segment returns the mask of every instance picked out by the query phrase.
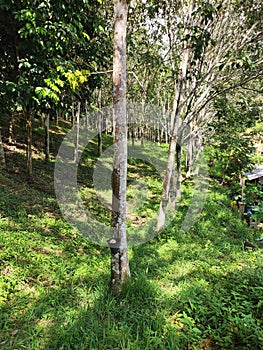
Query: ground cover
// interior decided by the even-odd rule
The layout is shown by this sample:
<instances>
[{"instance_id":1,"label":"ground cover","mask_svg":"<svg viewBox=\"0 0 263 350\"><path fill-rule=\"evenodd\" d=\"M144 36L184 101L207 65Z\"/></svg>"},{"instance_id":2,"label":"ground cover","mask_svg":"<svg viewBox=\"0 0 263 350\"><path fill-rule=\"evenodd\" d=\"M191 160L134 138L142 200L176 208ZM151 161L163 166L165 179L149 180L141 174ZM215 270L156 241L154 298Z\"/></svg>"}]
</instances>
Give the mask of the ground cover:
<instances>
[{"instance_id":1,"label":"ground cover","mask_svg":"<svg viewBox=\"0 0 263 350\"><path fill-rule=\"evenodd\" d=\"M263 258L262 251L244 251L243 245L246 240L254 241L260 232L251 230L232 209L225 188L211 180L206 203L197 221L189 231L183 233L179 228L191 200L192 193L191 180L184 183L183 199L175 217L163 233L144 244L129 249L132 277L118 297L109 292L110 255L108 249L92 243L84 238L63 219L57 204L52 186L53 162L45 163L35 160L35 170L34 181L29 184L24 181L19 172L9 170L1 173L0 180L0 349L9 350L34 349L94 349L98 350L185 349L262 349L263 337L262 321L263 301ZM151 167L143 162L130 160L129 182L143 177L149 194L139 213L130 213L129 226L138 221L137 229L155 211L161 189L158 173L153 178ZM99 201L92 201L91 166L95 151L92 147L86 158L88 166L83 163L80 168L79 180L83 198L92 203L93 210L100 210L100 220L108 221L107 210L101 208ZM134 190L128 190L128 199L133 200ZM19 169L23 166L15 159ZM11 154L8 161L12 161Z\"/></svg>"}]
</instances>

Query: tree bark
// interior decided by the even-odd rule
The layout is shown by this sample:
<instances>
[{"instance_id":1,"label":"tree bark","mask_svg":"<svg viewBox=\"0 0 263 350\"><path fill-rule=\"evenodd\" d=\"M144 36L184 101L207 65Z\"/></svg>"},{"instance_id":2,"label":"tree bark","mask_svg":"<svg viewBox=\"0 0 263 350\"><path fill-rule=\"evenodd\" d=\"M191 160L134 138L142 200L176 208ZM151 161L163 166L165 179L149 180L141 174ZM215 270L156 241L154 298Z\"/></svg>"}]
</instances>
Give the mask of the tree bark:
<instances>
[{"instance_id":1,"label":"tree bark","mask_svg":"<svg viewBox=\"0 0 263 350\"><path fill-rule=\"evenodd\" d=\"M31 112L30 112L26 110L24 112L26 121L27 137L27 157L26 170L29 181L32 177L32 119Z\"/></svg>"},{"instance_id":2,"label":"tree bark","mask_svg":"<svg viewBox=\"0 0 263 350\"><path fill-rule=\"evenodd\" d=\"M139 134L141 145L143 148L144 146L144 136L145 138L144 132L145 124L144 126L145 122L145 99L142 100L142 105L141 116L140 121Z\"/></svg>"},{"instance_id":3,"label":"tree bark","mask_svg":"<svg viewBox=\"0 0 263 350\"><path fill-rule=\"evenodd\" d=\"M5 155L2 141L1 128L0 126L0 169L2 169L6 168Z\"/></svg>"},{"instance_id":4,"label":"tree bark","mask_svg":"<svg viewBox=\"0 0 263 350\"><path fill-rule=\"evenodd\" d=\"M174 159L176 147L176 139L172 136L170 141L169 148L169 152L167 165L165 174L163 182L162 197L159 209L159 213L158 218L156 231L159 232L164 228L166 212L167 207L169 200L169 194L170 190L171 182L173 182L172 177L174 174Z\"/></svg>"},{"instance_id":5,"label":"tree bark","mask_svg":"<svg viewBox=\"0 0 263 350\"><path fill-rule=\"evenodd\" d=\"M80 122L80 114L81 104L82 103L78 102L78 107L76 111L74 112L76 113L75 118L75 122L74 122L76 129L75 149L74 154L74 162L76 163L78 160L79 144L79 140Z\"/></svg>"},{"instance_id":6,"label":"tree bark","mask_svg":"<svg viewBox=\"0 0 263 350\"><path fill-rule=\"evenodd\" d=\"M130 276L130 272L127 248L126 225L126 205L127 151L126 108L126 37L127 15L128 9L126 0L114 0L114 46L113 69L113 113L114 137L114 154L112 180L112 223L111 221L112 236L108 243L111 249L111 288L116 292L120 292L122 283Z\"/></svg>"},{"instance_id":7,"label":"tree bark","mask_svg":"<svg viewBox=\"0 0 263 350\"><path fill-rule=\"evenodd\" d=\"M186 168L185 166L186 174L186 178L190 178L191 176L191 171L194 159L194 155L193 144L194 141L193 136L189 135L187 142L186 159Z\"/></svg>"},{"instance_id":8,"label":"tree bark","mask_svg":"<svg viewBox=\"0 0 263 350\"><path fill-rule=\"evenodd\" d=\"M130 110L131 114L130 112L131 116L130 118L131 128L131 133L132 147L134 148L135 145L136 131L137 122L135 116L136 114L134 106L134 101L131 107L130 105L131 112Z\"/></svg>"},{"instance_id":9,"label":"tree bark","mask_svg":"<svg viewBox=\"0 0 263 350\"><path fill-rule=\"evenodd\" d=\"M88 106L88 102L89 101L85 100L85 114L86 128L88 131L89 127L89 115Z\"/></svg>"},{"instance_id":10,"label":"tree bark","mask_svg":"<svg viewBox=\"0 0 263 350\"><path fill-rule=\"evenodd\" d=\"M171 135L168 160L165 174L163 182L162 198L161 200L158 219L157 224L157 232L161 232L164 227L167 205L168 205L169 199L170 186L174 184L174 181L170 179L174 171L174 162L177 140L178 142L178 132L180 133L179 129L181 126L181 115L183 110L184 104L184 96L186 87L186 83L187 69L189 60L190 50L189 44L186 41L183 46L182 58L180 64L178 80L175 84L173 107L171 115ZM185 30L186 36L189 32L188 27L190 25L191 21L194 0L190 0L188 7L188 13L187 26ZM173 190L170 191L173 193Z\"/></svg>"},{"instance_id":11,"label":"tree bark","mask_svg":"<svg viewBox=\"0 0 263 350\"><path fill-rule=\"evenodd\" d=\"M198 135L196 141L196 151L195 160L196 162L199 158L202 151L203 146L203 142L202 137L201 135ZM197 166L194 171L193 175L195 176L199 175L200 168L201 167Z\"/></svg>"},{"instance_id":12,"label":"tree bark","mask_svg":"<svg viewBox=\"0 0 263 350\"><path fill-rule=\"evenodd\" d=\"M45 134L45 159L48 161L50 158L50 140L49 127L49 123L50 117L48 112L45 116L44 122Z\"/></svg>"},{"instance_id":13,"label":"tree bark","mask_svg":"<svg viewBox=\"0 0 263 350\"><path fill-rule=\"evenodd\" d=\"M101 89L98 90L97 105L99 110L98 113L97 125L98 135L98 156L100 157L102 154L102 114L101 110L102 106L102 102L101 100L102 98L101 93Z\"/></svg>"},{"instance_id":14,"label":"tree bark","mask_svg":"<svg viewBox=\"0 0 263 350\"><path fill-rule=\"evenodd\" d=\"M176 194L175 201L178 202L180 201L182 193L182 147L180 142L178 142L176 146L176 165L177 173L176 190Z\"/></svg>"},{"instance_id":15,"label":"tree bark","mask_svg":"<svg viewBox=\"0 0 263 350\"><path fill-rule=\"evenodd\" d=\"M59 125L59 112L60 111L56 110L56 116L55 123L58 128Z\"/></svg>"},{"instance_id":16,"label":"tree bark","mask_svg":"<svg viewBox=\"0 0 263 350\"><path fill-rule=\"evenodd\" d=\"M171 210L175 210L175 170L173 166L172 173L170 181L169 197L170 201L170 208Z\"/></svg>"},{"instance_id":17,"label":"tree bark","mask_svg":"<svg viewBox=\"0 0 263 350\"><path fill-rule=\"evenodd\" d=\"M12 113L10 114L9 125L9 130L8 143L10 144L14 142L13 126L14 124L14 114Z\"/></svg>"}]
</instances>

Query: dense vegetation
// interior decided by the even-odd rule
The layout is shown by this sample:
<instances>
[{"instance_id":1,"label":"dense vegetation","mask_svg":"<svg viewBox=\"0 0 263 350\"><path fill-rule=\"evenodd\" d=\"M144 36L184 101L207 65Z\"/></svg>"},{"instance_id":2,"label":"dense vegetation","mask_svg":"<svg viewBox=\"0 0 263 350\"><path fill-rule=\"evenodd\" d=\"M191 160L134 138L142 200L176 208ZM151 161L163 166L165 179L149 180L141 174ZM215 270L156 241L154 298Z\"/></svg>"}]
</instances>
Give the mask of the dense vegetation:
<instances>
[{"instance_id":1,"label":"dense vegetation","mask_svg":"<svg viewBox=\"0 0 263 350\"><path fill-rule=\"evenodd\" d=\"M59 161L58 152L66 134L73 131L73 138L65 141L68 164L77 167L77 186L83 205L103 225L109 227L113 221L112 207L101 199L96 187L97 161L103 159L102 173L112 169L108 151L116 140L116 129L112 122L112 102L116 109L116 86L112 95L113 24L116 20L111 2L100 0L67 1L13 0L0 0L0 304L0 350L43 349L113 350L220 349L263 349L263 266L262 243L258 243L259 249L244 249L244 244L262 237L262 230L252 230L233 204L242 196L239 180L244 172L263 162L261 153L263 141L262 114L262 2L233 0L147 1L128 1L127 54L127 91L123 100L130 149L133 155L128 160L128 174L120 180L127 184L127 221L131 278L127 279L117 295L110 287L110 249L71 226L66 219L55 191L54 170ZM254 184L246 187L246 205L254 205L256 194L260 199L255 218L263 222L262 187ZM166 225L156 217L160 207L168 220ZM163 164L164 173L160 174L151 159ZM94 235L105 239L99 227L94 226ZM88 145L82 146L90 131L93 136ZM199 181L200 197L196 196L195 184ZM144 244L137 244L140 237Z\"/></svg>"},{"instance_id":2,"label":"dense vegetation","mask_svg":"<svg viewBox=\"0 0 263 350\"><path fill-rule=\"evenodd\" d=\"M263 340L262 325L262 280L262 251L244 251L243 245L246 240L253 241L260 233L250 229L231 208L226 189L211 179L206 203L198 220L189 232L183 232L178 229L191 199L191 180L184 182L183 199L176 217L162 234L145 244L129 249L132 278L124 287L119 297L109 291L109 250L93 244L86 240L62 218L56 201L52 182L54 162L44 163L41 159L44 154L39 148L39 159L34 159L35 181L29 184L25 181L26 175L23 171L23 156L11 150L7 153L7 170L1 172L1 199L0 204L1 246L0 302L1 348L6 349L187 349L260 349ZM128 176L144 175L154 196L161 191L160 180L152 186L152 169L138 160L130 165ZM81 169L87 181L86 188L92 187L92 176L90 166ZM87 158L93 160L96 143L93 148L88 150ZM62 135L53 134L58 146ZM99 210L99 204L94 201L95 210ZM107 220L107 216L100 211L102 219ZM151 212L148 203L147 214ZM152 209L157 204L153 200ZM37 119L34 125L38 130ZM51 130L57 130L54 124Z\"/></svg>"}]
</instances>

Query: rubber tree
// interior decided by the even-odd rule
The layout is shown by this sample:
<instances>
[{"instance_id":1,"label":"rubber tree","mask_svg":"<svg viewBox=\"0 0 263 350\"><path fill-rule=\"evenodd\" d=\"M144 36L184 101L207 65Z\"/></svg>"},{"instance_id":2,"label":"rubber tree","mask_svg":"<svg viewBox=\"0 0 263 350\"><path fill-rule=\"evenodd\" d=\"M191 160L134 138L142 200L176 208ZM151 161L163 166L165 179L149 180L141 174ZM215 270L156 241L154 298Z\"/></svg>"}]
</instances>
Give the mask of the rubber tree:
<instances>
[{"instance_id":1,"label":"rubber tree","mask_svg":"<svg viewBox=\"0 0 263 350\"><path fill-rule=\"evenodd\" d=\"M163 183L163 190L158 222L157 231L161 231L164 226L165 215L170 193L174 193L170 188L175 182L172 178L174 166L174 157L176 150L176 145L178 141L177 154L177 173L180 178L181 174L178 170L181 165L181 155L179 139L184 128L189 126L193 122L198 126L204 125L211 116L212 101L223 92L227 92L242 87L252 80L259 79L262 73L262 60L257 53L260 49L260 37L258 33L258 19L244 27L240 18L246 18L246 9L240 4L239 8L235 8L236 1L228 0L218 6L218 2L199 2L193 0L182 5L178 12L178 16L174 18L168 18L170 24L166 28L176 31L177 35L173 33L171 48L174 52L172 57L177 57L178 63L175 76L175 89L172 115L170 148L166 172ZM181 192L180 190L181 182L178 177L175 201L179 201ZM178 21L180 26L175 27ZM184 16L187 11L188 16ZM201 141L199 131L198 136ZM182 126L179 125L182 120Z\"/></svg>"},{"instance_id":2,"label":"rubber tree","mask_svg":"<svg viewBox=\"0 0 263 350\"><path fill-rule=\"evenodd\" d=\"M0 129L0 169L2 169L6 167L5 156L3 145L2 141L1 130L1 126Z\"/></svg>"},{"instance_id":3,"label":"rubber tree","mask_svg":"<svg viewBox=\"0 0 263 350\"><path fill-rule=\"evenodd\" d=\"M121 291L121 284L130 276L130 272L127 248L126 225L126 209L127 165L127 141L126 118L126 34L128 6L126 0L114 0L114 40L113 69L113 116L114 138L114 153L112 179L112 206L111 237L109 243L111 250L111 287L116 292Z\"/></svg>"},{"instance_id":4,"label":"rubber tree","mask_svg":"<svg viewBox=\"0 0 263 350\"><path fill-rule=\"evenodd\" d=\"M162 230L164 226L166 211L169 199L169 195L171 192L171 183L173 186L174 180L173 178L174 174L174 163L176 148L178 153L178 147L180 147L178 140L181 136L181 115L183 106L183 101L186 88L186 79L187 69L189 58L190 48L189 44L186 40L183 45L182 56L179 69L177 82L175 83L174 94L173 107L171 115L171 134L169 146L169 151L167 165L163 183L162 197L160 205L157 227L158 232ZM188 27L191 23L192 19L193 4L193 0L190 0L187 11L186 31L186 35L188 35Z\"/></svg>"}]
</instances>

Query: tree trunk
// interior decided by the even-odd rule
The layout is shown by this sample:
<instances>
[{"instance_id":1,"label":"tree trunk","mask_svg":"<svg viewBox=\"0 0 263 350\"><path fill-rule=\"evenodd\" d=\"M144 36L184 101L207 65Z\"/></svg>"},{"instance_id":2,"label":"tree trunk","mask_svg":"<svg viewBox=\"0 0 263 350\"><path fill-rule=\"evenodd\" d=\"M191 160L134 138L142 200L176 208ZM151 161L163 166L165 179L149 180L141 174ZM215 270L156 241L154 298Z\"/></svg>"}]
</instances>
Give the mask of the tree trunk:
<instances>
[{"instance_id":1,"label":"tree trunk","mask_svg":"<svg viewBox=\"0 0 263 350\"><path fill-rule=\"evenodd\" d=\"M156 231L159 232L164 228L166 212L167 207L169 200L169 196L170 188L172 180L171 179L174 173L174 161L176 145L176 138L172 137L170 142L168 160L165 174L163 182L162 197L160 205L158 218Z\"/></svg>"},{"instance_id":2,"label":"tree trunk","mask_svg":"<svg viewBox=\"0 0 263 350\"><path fill-rule=\"evenodd\" d=\"M132 142L132 146L134 149L135 143L135 124L132 124L131 138Z\"/></svg>"},{"instance_id":3,"label":"tree trunk","mask_svg":"<svg viewBox=\"0 0 263 350\"><path fill-rule=\"evenodd\" d=\"M141 146L144 147L144 136L145 138L144 132L145 124L144 126L145 122L145 99L143 99L142 102L141 116L140 121L140 126L139 131Z\"/></svg>"},{"instance_id":4,"label":"tree trunk","mask_svg":"<svg viewBox=\"0 0 263 350\"><path fill-rule=\"evenodd\" d=\"M132 142L132 146L134 149L135 144L135 140L136 132L137 121L135 116L136 116L135 106L134 102L130 103L129 104L129 117L128 122L130 134L130 138Z\"/></svg>"},{"instance_id":5,"label":"tree trunk","mask_svg":"<svg viewBox=\"0 0 263 350\"><path fill-rule=\"evenodd\" d=\"M56 118L55 123L58 128L59 125L59 112L60 111L56 110Z\"/></svg>"},{"instance_id":6,"label":"tree trunk","mask_svg":"<svg viewBox=\"0 0 263 350\"><path fill-rule=\"evenodd\" d=\"M31 112L30 112L26 110L24 112L26 120L27 138L27 151L26 160L27 158L26 169L27 175L29 180L31 180L32 176L32 119Z\"/></svg>"},{"instance_id":7,"label":"tree trunk","mask_svg":"<svg viewBox=\"0 0 263 350\"><path fill-rule=\"evenodd\" d=\"M172 173L170 181L169 197L170 201L170 208L171 210L175 210L175 170L173 166Z\"/></svg>"},{"instance_id":8,"label":"tree trunk","mask_svg":"<svg viewBox=\"0 0 263 350\"><path fill-rule=\"evenodd\" d=\"M173 173L174 165L174 161L176 146L178 139L178 133L181 126L182 119L180 118L182 113L184 105L184 99L186 84L187 69L188 65L190 52L190 48L187 42L185 41L183 49L179 72L178 82L175 83L174 94L173 109L171 115L171 135L169 151L168 159L165 176L163 182L162 198L161 200L158 219L157 224L157 232L160 232L164 228L166 212L167 207L169 199L170 186L174 184L174 181L170 180ZM193 0L190 0L188 7L188 16L187 25L190 25L193 7ZM186 28L185 33L187 36L188 30L190 29ZM173 190L170 191L173 193Z\"/></svg>"},{"instance_id":9,"label":"tree trunk","mask_svg":"<svg viewBox=\"0 0 263 350\"><path fill-rule=\"evenodd\" d=\"M190 178L191 176L191 169L193 165L194 158L193 141L193 136L189 135L187 143L186 158L186 165L185 169L186 171L186 178Z\"/></svg>"},{"instance_id":10,"label":"tree trunk","mask_svg":"<svg viewBox=\"0 0 263 350\"><path fill-rule=\"evenodd\" d=\"M97 125L98 135L98 156L100 157L102 154L102 113L101 109L102 107L101 94L101 90L100 88L98 92L97 105L99 110L98 113Z\"/></svg>"},{"instance_id":11,"label":"tree trunk","mask_svg":"<svg viewBox=\"0 0 263 350\"><path fill-rule=\"evenodd\" d=\"M72 99L71 114L71 125L74 126L75 122L75 115L76 117L75 109L75 105L74 98L72 95Z\"/></svg>"},{"instance_id":12,"label":"tree trunk","mask_svg":"<svg viewBox=\"0 0 263 350\"><path fill-rule=\"evenodd\" d=\"M175 201L178 202L180 201L182 192L182 147L179 141L176 146L176 166L177 172L176 191L176 196Z\"/></svg>"},{"instance_id":13,"label":"tree trunk","mask_svg":"<svg viewBox=\"0 0 263 350\"><path fill-rule=\"evenodd\" d=\"M201 136L200 135L197 137L196 144L196 148L195 163L198 160L202 151L203 145L203 141ZM197 166L194 171L193 175L195 176L199 175L200 168L201 167Z\"/></svg>"},{"instance_id":14,"label":"tree trunk","mask_svg":"<svg viewBox=\"0 0 263 350\"><path fill-rule=\"evenodd\" d=\"M76 111L75 120L76 134L75 145L74 160L75 164L78 160L79 143L79 139L80 121L80 112L81 104L82 103L78 102L78 107Z\"/></svg>"},{"instance_id":15,"label":"tree trunk","mask_svg":"<svg viewBox=\"0 0 263 350\"><path fill-rule=\"evenodd\" d=\"M114 47L113 70L113 123L115 132L114 135L114 154L112 180L112 223L111 221L112 235L109 244L111 251L111 287L116 292L120 292L122 282L126 280L130 275L130 271L127 248L126 225L126 205L127 151L126 108L126 37L127 15L128 8L125 0L114 0Z\"/></svg>"},{"instance_id":16,"label":"tree trunk","mask_svg":"<svg viewBox=\"0 0 263 350\"><path fill-rule=\"evenodd\" d=\"M0 169L2 169L6 168L5 155L2 141L1 130L1 126L0 128Z\"/></svg>"},{"instance_id":17,"label":"tree trunk","mask_svg":"<svg viewBox=\"0 0 263 350\"><path fill-rule=\"evenodd\" d=\"M89 101L85 100L85 114L86 128L88 131L89 127L89 115L88 106L88 102Z\"/></svg>"},{"instance_id":18,"label":"tree trunk","mask_svg":"<svg viewBox=\"0 0 263 350\"><path fill-rule=\"evenodd\" d=\"M9 121L9 130L8 143L10 144L14 142L13 128L14 122L14 115L15 114L11 113Z\"/></svg>"},{"instance_id":19,"label":"tree trunk","mask_svg":"<svg viewBox=\"0 0 263 350\"><path fill-rule=\"evenodd\" d=\"M50 117L48 112L45 116L44 122L45 134L45 159L48 161L50 158L50 140L49 127L49 123Z\"/></svg>"}]
</instances>

